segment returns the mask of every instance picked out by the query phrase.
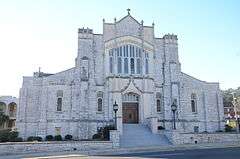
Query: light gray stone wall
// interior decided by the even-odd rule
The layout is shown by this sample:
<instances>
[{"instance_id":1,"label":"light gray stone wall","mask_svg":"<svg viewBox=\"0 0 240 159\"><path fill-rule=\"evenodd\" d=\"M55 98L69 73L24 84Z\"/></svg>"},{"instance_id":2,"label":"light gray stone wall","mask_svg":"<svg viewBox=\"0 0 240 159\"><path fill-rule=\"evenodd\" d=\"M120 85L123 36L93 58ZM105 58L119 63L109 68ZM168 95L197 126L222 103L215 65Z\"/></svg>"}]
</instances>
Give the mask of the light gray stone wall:
<instances>
[{"instance_id":1,"label":"light gray stone wall","mask_svg":"<svg viewBox=\"0 0 240 159\"><path fill-rule=\"evenodd\" d=\"M115 145L110 141L63 141L59 142L55 141L57 142L29 142L9 143L0 143L0 155L18 154L22 153L26 153L45 152L53 152L72 151L81 151L94 150L99 149L97 150L106 149L110 149L115 148Z\"/></svg>"},{"instance_id":2,"label":"light gray stone wall","mask_svg":"<svg viewBox=\"0 0 240 159\"><path fill-rule=\"evenodd\" d=\"M113 148L119 148L120 146L120 131L114 130L110 130L110 141L111 139L113 146L112 144Z\"/></svg>"},{"instance_id":3,"label":"light gray stone wall","mask_svg":"<svg viewBox=\"0 0 240 159\"><path fill-rule=\"evenodd\" d=\"M169 141L176 145L181 144L193 144L210 143L217 143L236 142L240 142L240 134L234 133L181 133L178 131L165 131L164 134L168 137Z\"/></svg>"}]
</instances>

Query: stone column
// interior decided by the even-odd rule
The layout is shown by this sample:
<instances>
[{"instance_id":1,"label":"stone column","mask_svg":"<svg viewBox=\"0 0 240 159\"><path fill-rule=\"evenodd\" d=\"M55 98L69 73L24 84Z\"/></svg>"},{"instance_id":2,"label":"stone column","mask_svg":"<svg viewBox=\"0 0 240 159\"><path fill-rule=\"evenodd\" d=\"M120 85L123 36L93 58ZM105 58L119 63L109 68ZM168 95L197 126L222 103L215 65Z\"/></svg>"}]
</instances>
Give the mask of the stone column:
<instances>
[{"instance_id":1,"label":"stone column","mask_svg":"<svg viewBox=\"0 0 240 159\"><path fill-rule=\"evenodd\" d=\"M119 148L120 146L120 132L117 130L110 130L110 141L112 141L113 148Z\"/></svg>"},{"instance_id":2,"label":"stone column","mask_svg":"<svg viewBox=\"0 0 240 159\"><path fill-rule=\"evenodd\" d=\"M157 124L158 120L157 122L158 118L156 117L152 117L150 118L151 120L150 119L151 125L151 130L153 134L156 134L158 132L157 128Z\"/></svg>"}]
</instances>

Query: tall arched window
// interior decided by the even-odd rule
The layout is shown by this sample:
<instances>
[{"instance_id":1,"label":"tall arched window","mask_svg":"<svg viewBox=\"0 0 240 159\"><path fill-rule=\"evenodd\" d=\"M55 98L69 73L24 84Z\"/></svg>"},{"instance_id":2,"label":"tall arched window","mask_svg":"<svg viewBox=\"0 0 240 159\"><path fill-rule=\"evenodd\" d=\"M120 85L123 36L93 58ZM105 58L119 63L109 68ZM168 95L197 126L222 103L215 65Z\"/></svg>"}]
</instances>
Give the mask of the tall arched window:
<instances>
[{"instance_id":1,"label":"tall arched window","mask_svg":"<svg viewBox=\"0 0 240 159\"><path fill-rule=\"evenodd\" d=\"M8 113L10 117L16 117L16 113L17 105L15 102L11 102L8 106Z\"/></svg>"},{"instance_id":2,"label":"tall arched window","mask_svg":"<svg viewBox=\"0 0 240 159\"><path fill-rule=\"evenodd\" d=\"M134 74L135 73L135 69L134 58L131 58L130 61L130 66L131 74Z\"/></svg>"},{"instance_id":3,"label":"tall arched window","mask_svg":"<svg viewBox=\"0 0 240 159\"><path fill-rule=\"evenodd\" d=\"M157 112L161 112L162 106L162 98L161 100L162 96L161 93L157 92L156 95L156 102Z\"/></svg>"},{"instance_id":4,"label":"tall arched window","mask_svg":"<svg viewBox=\"0 0 240 159\"><path fill-rule=\"evenodd\" d=\"M110 73L113 73L113 57L110 57L110 62L109 60L110 65L110 69L109 67L110 70Z\"/></svg>"},{"instance_id":5,"label":"tall arched window","mask_svg":"<svg viewBox=\"0 0 240 159\"><path fill-rule=\"evenodd\" d=\"M62 105L63 91L62 90L58 90L57 93L57 111L62 111Z\"/></svg>"},{"instance_id":6,"label":"tall arched window","mask_svg":"<svg viewBox=\"0 0 240 159\"><path fill-rule=\"evenodd\" d=\"M127 74L128 74L128 58L125 58L124 61L124 73Z\"/></svg>"},{"instance_id":7,"label":"tall arched window","mask_svg":"<svg viewBox=\"0 0 240 159\"><path fill-rule=\"evenodd\" d=\"M141 67L147 67L143 70L145 70L144 74L148 74L149 72L149 53L144 51L142 48L134 45L124 45L109 50L109 67L110 73L114 73L123 74L121 73L128 74L142 74L143 72L142 73L143 68ZM115 70L115 62L117 67ZM116 62L115 60L115 56L117 57ZM143 58L143 62L142 60L141 58Z\"/></svg>"},{"instance_id":8,"label":"tall arched window","mask_svg":"<svg viewBox=\"0 0 240 159\"><path fill-rule=\"evenodd\" d=\"M98 93L97 91L97 111L101 112L103 109L103 92L99 91Z\"/></svg>"},{"instance_id":9,"label":"tall arched window","mask_svg":"<svg viewBox=\"0 0 240 159\"><path fill-rule=\"evenodd\" d=\"M141 69L140 58L138 58L137 61L137 74L140 74L141 73Z\"/></svg>"},{"instance_id":10,"label":"tall arched window","mask_svg":"<svg viewBox=\"0 0 240 159\"><path fill-rule=\"evenodd\" d=\"M148 74L149 72L148 59L146 59L145 62L145 74Z\"/></svg>"},{"instance_id":11,"label":"tall arched window","mask_svg":"<svg viewBox=\"0 0 240 159\"><path fill-rule=\"evenodd\" d=\"M122 73L122 61L121 57L118 57L118 73Z\"/></svg>"},{"instance_id":12,"label":"tall arched window","mask_svg":"<svg viewBox=\"0 0 240 159\"><path fill-rule=\"evenodd\" d=\"M127 44L126 47L126 51L125 49L127 57L129 56L129 48L128 50L129 46Z\"/></svg>"},{"instance_id":13,"label":"tall arched window","mask_svg":"<svg viewBox=\"0 0 240 159\"><path fill-rule=\"evenodd\" d=\"M97 108L98 111L102 111L102 98L98 98L98 110Z\"/></svg>"},{"instance_id":14,"label":"tall arched window","mask_svg":"<svg viewBox=\"0 0 240 159\"><path fill-rule=\"evenodd\" d=\"M192 93L191 96L191 109L193 113L197 113L197 98L195 93Z\"/></svg>"}]
</instances>

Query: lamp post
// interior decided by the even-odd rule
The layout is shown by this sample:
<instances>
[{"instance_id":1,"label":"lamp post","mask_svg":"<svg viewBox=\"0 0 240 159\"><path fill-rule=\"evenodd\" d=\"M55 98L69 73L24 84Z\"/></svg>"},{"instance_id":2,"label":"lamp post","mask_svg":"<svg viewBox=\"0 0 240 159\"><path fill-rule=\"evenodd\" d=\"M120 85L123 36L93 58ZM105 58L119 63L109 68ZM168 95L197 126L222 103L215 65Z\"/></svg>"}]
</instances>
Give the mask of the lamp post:
<instances>
[{"instance_id":1,"label":"lamp post","mask_svg":"<svg viewBox=\"0 0 240 159\"><path fill-rule=\"evenodd\" d=\"M173 129L176 130L176 126L175 115L177 108L176 101L174 101L171 106L171 109L173 113Z\"/></svg>"},{"instance_id":2,"label":"lamp post","mask_svg":"<svg viewBox=\"0 0 240 159\"><path fill-rule=\"evenodd\" d=\"M234 108L235 119L236 123L236 130L238 134L239 132L239 120L238 113L236 105L236 101L235 92L233 92L232 95L233 99L232 103Z\"/></svg>"},{"instance_id":3,"label":"lamp post","mask_svg":"<svg viewBox=\"0 0 240 159\"><path fill-rule=\"evenodd\" d=\"M236 126L238 134L239 133L239 129L240 119L239 115L237 115L237 125Z\"/></svg>"},{"instance_id":4,"label":"lamp post","mask_svg":"<svg viewBox=\"0 0 240 159\"><path fill-rule=\"evenodd\" d=\"M118 104L117 105L116 100L114 104L113 103L113 108L115 115L115 130L117 130L117 118Z\"/></svg>"}]
</instances>

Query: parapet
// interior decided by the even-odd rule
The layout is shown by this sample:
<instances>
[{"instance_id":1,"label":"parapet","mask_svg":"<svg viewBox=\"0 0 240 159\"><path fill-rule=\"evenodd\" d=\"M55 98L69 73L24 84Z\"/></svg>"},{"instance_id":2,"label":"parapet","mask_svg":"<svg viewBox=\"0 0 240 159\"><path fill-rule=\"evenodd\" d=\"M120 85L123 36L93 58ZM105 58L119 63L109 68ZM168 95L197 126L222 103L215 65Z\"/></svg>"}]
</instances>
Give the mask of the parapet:
<instances>
[{"instance_id":1,"label":"parapet","mask_svg":"<svg viewBox=\"0 0 240 159\"><path fill-rule=\"evenodd\" d=\"M41 72L34 72L33 75L35 77L49 77L47 76L53 75L53 74Z\"/></svg>"},{"instance_id":2,"label":"parapet","mask_svg":"<svg viewBox=\"0 0 240 159\"><path fill-rule=\"evenodd\" d=\"M88 28L84 29L86 28L79 28L78 31L78 33L84 33L93 34L93 30Z\"/></svg>"},{"instance_id":3,"label":"parapet","mask_svg":"<svg viewBox=\"0 0 240 159\"><path fill-rule=\"evenodd\" d=\"M93 30L88 28L84 29L86 28L79 28L78 31L78 37L81 38L92 38L93 36Z\"/></svg>"},{"instance_id":4,"label":"parapet","mask_svg":"<svg viewBox=\"0 0 240 159\"><path fill-rule=\"evenodd\" d=\"M170 43L174 44L178 44L177 43L178 40L177 35L171 34L165 34L163 37L163 38L165 42L165 43L170 44Z\"/></svg>"}]
</instances>

